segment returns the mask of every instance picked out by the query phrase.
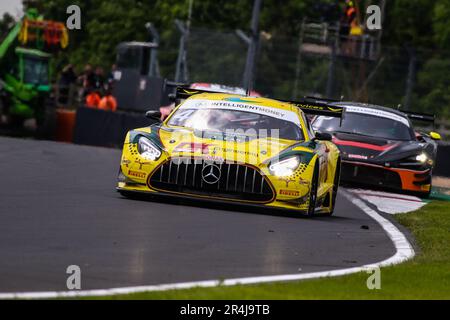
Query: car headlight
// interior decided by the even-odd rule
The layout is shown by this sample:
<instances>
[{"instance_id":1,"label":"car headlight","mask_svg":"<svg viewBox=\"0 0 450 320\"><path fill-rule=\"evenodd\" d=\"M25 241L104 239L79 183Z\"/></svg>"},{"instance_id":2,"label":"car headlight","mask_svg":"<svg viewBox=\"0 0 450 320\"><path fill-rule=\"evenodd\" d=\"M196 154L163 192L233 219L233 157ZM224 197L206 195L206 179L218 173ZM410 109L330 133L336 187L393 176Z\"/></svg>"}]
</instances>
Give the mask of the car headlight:
<instances>
[{"instance_id":1,"label":"car headlight","mask_svg":"<svg viewBox=\"0 0 450 320\"><path fill-rule=\"evenodd\" d=\"M294 156L282 160L278 162L274 163L269 166L269 170L273 175L278 176L289 176L293 174L300 164L300 160L298 156Z\"/></svg>"},{"instance_id":2,"label":"car headlight","mask_svg":"<svg viewBox=\"0 0 450 320\"><path fill-rule=\"evenodd\" d=\"M418 167L422 168L425 164L426 165L432 166L434 162L432 158L429 157L427 153L423 152L422 153L415 155L413 155L401 160L397 165L401 167L411 168L414 167Z\"/></svg>"},{"instance_id":3,"label":"car headlight","mask_svg":"<svg viewBox=\"0 0 450 320\"><path fill-rule=\"evenodd\" d=\"M144 137L140 137L138 141L138 150L141 156L149 160L155 161L156 160L161 156L161 152L148 138Z\"/></svg>"},{"instance_id":4,"label":"car headlight","mask_svg":"<svg viewBox=\"0 0 450 320\"><path fill-rule=\"evenodd\" d=\"M422 153L418 155L415 158L415 160L421 163L425 163L427 161L428 157L426 154L427 153Z\"/></svg>"}]
</instances>

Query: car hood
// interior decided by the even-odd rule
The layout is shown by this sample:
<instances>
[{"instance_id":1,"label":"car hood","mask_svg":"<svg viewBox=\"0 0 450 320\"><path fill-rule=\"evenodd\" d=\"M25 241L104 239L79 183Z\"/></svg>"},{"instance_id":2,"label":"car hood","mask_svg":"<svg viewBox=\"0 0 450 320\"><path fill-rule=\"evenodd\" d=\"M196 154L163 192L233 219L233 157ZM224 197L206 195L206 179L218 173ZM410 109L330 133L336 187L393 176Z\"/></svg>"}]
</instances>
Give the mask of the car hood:
<instances>
[{"instance_id":1,"label":"car hood","mask_svg":"<svg viewBox=\"0 0 450 320\"><path fill-rule=\"evenodd\" d=\"M343 159L348 160L368 162L382 162L399 160L420 153L423 149L423 144L417 141L412 140L410 141L396 140L345 133L334 133L333 138L333 142L339 147Z\"/></svg>"}]
</instances>

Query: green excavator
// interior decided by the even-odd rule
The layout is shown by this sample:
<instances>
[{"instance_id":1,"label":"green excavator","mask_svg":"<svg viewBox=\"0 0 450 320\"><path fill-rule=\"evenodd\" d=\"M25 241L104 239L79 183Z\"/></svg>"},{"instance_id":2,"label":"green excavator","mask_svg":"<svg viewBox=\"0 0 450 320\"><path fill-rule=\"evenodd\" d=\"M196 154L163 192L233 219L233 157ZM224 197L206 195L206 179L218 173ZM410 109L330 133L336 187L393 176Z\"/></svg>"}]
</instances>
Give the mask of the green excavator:
<instances>
[{"instance_id":1,"label":"green excavator","mask_svg":"<svg viewBox=\"0 0 450 320\"><path fill-rule=\"evenodd\" d=\"M50 80L51 73L50 62L55 53L65 48L68 43L68 34L64 23L46 20L34 9L29 9L19 23L15 24L6 36L0 43L0 125L14 128L23 126L24 120L34 118L36 121L36 132L38 136L49 137L53 135L56 124L55 104L51 96L52 91Z\"/></svg>"}]
</instances>

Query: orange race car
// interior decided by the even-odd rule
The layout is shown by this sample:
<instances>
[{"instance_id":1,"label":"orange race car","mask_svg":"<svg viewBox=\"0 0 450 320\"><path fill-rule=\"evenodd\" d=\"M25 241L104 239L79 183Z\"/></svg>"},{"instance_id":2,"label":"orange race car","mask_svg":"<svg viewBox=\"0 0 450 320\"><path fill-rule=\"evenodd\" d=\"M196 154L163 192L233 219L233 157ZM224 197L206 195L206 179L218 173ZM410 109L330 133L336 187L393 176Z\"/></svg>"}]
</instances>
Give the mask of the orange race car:
<instances>
[{"instance_id":1,"label":"orange race car","mask_svg":"<svg viewBox=\"0 0 450 320\"><path fill-rule=\"evenodd\" d=\"M385 189L391 189L415 193L422 196L428 196L431 190L432 174L437 152L437 144L435 140L440 140L440 135L435 132L425 133L415 132L411 120L426 121L434 122L434 116L430 115L407 112L384 107L360 103L348 102L337 102L333 105L345 107L345 116L342 122L338 119L325 116L318 116L314 118L312 124L315 130L332 133L334 142L341 151L342 163L341 181L381 187Z\"/></svg>"}]
</instances>

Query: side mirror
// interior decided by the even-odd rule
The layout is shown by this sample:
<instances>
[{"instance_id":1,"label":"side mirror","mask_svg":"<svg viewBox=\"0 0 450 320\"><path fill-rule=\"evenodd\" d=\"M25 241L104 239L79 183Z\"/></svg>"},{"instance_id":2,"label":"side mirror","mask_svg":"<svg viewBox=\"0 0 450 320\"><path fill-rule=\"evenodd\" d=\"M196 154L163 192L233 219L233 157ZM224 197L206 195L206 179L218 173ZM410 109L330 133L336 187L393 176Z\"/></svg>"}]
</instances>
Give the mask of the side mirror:
<instances>
[{"instance_id":1,"label":"side mirror","mask_svg":"<svg viewBox=\"0 0 450 320\"><path fill-rule=\"evenodd\" d=\"M439 133L435 132L430 132L429 135L433 140L441 140L441 135Z\"/></svg>"},{"instance_id":2,"label":"side mirror","mask_svg":"<svg viewBox=\"0 0 450 320\"><path fill-rule=\"evenodd\" d=\"M317 140L330 141L332 141L332 135L329 133L323 132L319 132L319 131L315 133L315 136Z\"/></svg>"},{"instance_id":3,"label":"side mirror","mask_svg":"<svg viewBox=\"0 0 450 320\"><path fill-rule=\"evenodd\" d=\"M175 103L176 101L176 95L175 93L172 93L168 94L168 97L169 101Z\"/></svg>"},{"instance_id":4,"label":"side mirror","mask_svg":"<svg viewBox=\"0 0 450 320\"><path fill-rule=\"evenodd\" d=\"M147 118L159 121L161 121L161 115L162 115L160 111L154 110L150 110L146 112L145 115Z\"/></svg>"}]
</instances>

